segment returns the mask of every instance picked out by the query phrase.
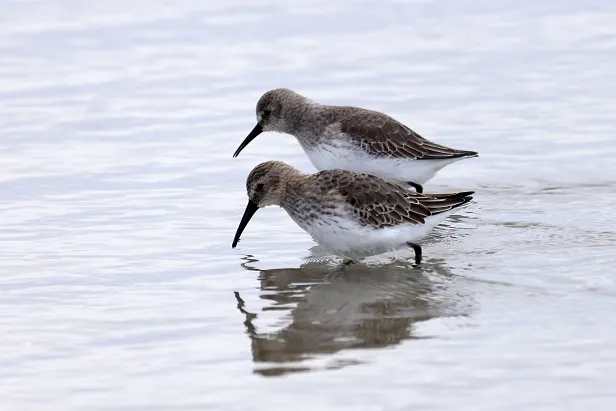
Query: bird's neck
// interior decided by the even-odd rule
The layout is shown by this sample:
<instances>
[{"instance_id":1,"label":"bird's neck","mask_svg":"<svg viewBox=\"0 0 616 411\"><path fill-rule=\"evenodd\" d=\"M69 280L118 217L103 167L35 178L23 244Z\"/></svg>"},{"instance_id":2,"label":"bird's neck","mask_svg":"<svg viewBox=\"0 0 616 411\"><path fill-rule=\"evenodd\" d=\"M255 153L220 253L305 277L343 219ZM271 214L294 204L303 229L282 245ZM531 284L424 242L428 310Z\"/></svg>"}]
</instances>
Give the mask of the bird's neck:
<instances>
[{"instance_id":1,"label":"bird's neck","mask_svg":"<svg viewBox=\"0 0 616 411\"><path fill-rule=\"evenodd\" d=\"M321 128L324 126L324 110L325 106L308 99L301 96L295 96L285 103L285 132L294 136L301 140L322 132Z\"/></svg>"},{"instance_id":2,"label":"bird's neck","mask_svg":"<svg viewBox=\"0 0 616 411\"><path fill-rule=\"evenodd\" d=\"M297 205L297 199L301 197L302 187L308 175L302 173L295 169L280 176L281 180L280 181L281 186L280 193L280 206L288 211L296 207Z\"/></svg>"}]
</instances>

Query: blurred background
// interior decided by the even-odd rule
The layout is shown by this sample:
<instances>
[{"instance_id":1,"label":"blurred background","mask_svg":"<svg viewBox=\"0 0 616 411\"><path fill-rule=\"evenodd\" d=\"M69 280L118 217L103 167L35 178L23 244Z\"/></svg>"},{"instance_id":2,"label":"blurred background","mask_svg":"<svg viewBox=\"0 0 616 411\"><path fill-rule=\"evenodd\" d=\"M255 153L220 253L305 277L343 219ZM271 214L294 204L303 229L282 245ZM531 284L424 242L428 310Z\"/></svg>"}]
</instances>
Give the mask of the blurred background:
<instances>
[{"instance_id":1,"label":"blurred background","mask_svg":"<svg viewBox=\"0 0 616 411\"><path fill-rule=\"evenodd\" d=\"M616 81L616 4L604 1L422 0L411 1L131 0L57 0L35 1L1 0L0 23L0 314L0 407L4 410L200 410L303 409L378 410L434 409L503 410L557 410L608 409L616 403L616 335L611 318L616 308L616 166ZM324 253L280 208L271 207L256 214L235 250L230 245L246 203L245 180L250 170L261 161L282 160L306 172L315 171L293 136L263 133L234 160L231 155L255 124L255 104L264 91L285 86L322 103L360 106L386 112L433 142L479 152L481 157L450 165L424 186L427 192L476 190L475 202L451 218L424 241L424 267L411 268L412 251L383 256L341 273L335 270L338 260Z\"/></svg>"}]
</instances>

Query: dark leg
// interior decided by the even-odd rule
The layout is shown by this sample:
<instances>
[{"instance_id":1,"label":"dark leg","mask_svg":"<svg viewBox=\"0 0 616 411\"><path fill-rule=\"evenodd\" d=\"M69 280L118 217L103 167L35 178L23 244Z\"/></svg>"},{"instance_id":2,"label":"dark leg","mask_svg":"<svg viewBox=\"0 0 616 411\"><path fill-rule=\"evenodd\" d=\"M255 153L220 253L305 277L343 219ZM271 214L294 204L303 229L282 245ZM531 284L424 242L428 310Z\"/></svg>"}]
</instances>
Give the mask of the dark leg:
<instances>
[{"instance_id":1,"label":"dark leg","mask_svg":"<svg viewBox=\"0 0 616 411\"><path fill-rule=\"evenodd\" d=\"M419 245L414 243L408 242L407 244L411 247L412 247L415 253L415 262L418 266L421 262L422 256L422 249Z\"/></svg>"},{"instance_id":2,"label":"dark leg","mask_svg":"<svg viewBox=\"0 0 616 411\"><path fill-rule=\"evenodd\" d=\"M423 193L423 189L422 185L412 182L407 182L407 184L414 188L415 188L418 193Z\"/></svg>"}]
</instances>

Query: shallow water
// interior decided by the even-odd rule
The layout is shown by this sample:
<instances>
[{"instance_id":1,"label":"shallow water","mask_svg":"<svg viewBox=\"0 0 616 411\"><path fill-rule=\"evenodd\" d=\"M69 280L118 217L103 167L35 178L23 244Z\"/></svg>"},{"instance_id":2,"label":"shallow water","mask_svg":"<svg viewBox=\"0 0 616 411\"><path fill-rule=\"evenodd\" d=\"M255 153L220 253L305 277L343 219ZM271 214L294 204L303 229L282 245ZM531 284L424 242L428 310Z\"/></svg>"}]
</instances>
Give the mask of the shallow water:
<instances>
[{"instance_id":1,"label":"shallow water","mask_svg":"<svg viewBox=\"0 0 616 411\"><path fill-rule=\"evenodd\" d=\"M383 409L556 410L609 409L616 405L616 334L611 316L616 309L616 139L615 134L616 6L606 1L395 1L376 3L353 1L227 1L60 1L32 2L4 0L0 22L0 284L0 405L2 410L163 409ZM284 160L305 171L314 170L293 138L269 133L259 137L234 160L230 156L254 124L254 105L264 90L283 86L330 104L354 104L388 112L428 138L453 147L480 151L480 157L450 165L426 185L426 191L476 190L475 202L452 218L423 243L425 263L421 269L411 268L412 251L378 257L342 273L335 270L337 260L326 255L277 207L256 214L235 251L229 246L246 203L245 178L254 165L270 159Z\"/></svg>"}]
</instances>

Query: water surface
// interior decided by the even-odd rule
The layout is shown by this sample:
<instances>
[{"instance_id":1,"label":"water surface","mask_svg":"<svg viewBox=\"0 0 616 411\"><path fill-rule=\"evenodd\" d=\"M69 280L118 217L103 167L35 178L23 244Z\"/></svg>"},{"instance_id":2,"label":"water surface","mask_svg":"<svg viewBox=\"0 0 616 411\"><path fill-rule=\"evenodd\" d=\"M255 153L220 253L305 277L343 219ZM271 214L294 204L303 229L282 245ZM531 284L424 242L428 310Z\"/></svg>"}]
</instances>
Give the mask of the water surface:
<instances>
[{"instance_id":1,"label":"water surface","mask_svg":"<svg viewBox=\"0 0 616 411\"><path fill-rule=\"evenodd\" d=\"M2 410L165 409L321 409L378 410L382 409L557 410L608 409L616 404L616 335L611 318L616 309L616 166L616 87L616 6L604 1L351 1L149 1L4 1L0 22L0 332L0 403ZM231 154L254 125L254 105L264 90L285 86L325 103L358 105L388 112L428 138L451 147L480 151L480 157L449 166L426 185L426 191L476 190L475 202L450 219L423 243L425 263L421 269L411 267L412 251L378 257L344 272L278 207L258 212L235 251L229 246L246 203L245 177L258 162L281 159L307 172L315 171L293 137L265 133L233 160Z\"/></svg>"}]
</instances>

